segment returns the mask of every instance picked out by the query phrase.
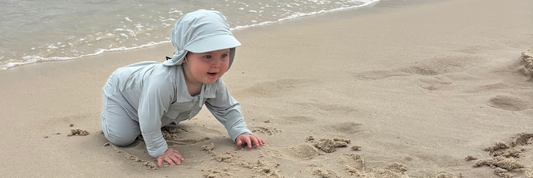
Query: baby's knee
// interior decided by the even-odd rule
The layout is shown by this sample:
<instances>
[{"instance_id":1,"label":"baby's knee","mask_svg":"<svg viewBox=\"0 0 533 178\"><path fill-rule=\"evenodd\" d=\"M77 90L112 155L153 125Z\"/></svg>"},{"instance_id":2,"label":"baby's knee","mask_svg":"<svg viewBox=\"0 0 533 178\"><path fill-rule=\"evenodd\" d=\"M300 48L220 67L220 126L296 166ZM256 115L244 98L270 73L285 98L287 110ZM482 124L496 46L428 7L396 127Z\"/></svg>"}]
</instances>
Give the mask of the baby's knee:
<instances>
[{"instance_id":1,"label":"baby's knee","mask_svg":"<svg viewBox=\"0 0 533 178\"><path fill-rule=\"evenodd\" d=\"M137 138L140 134L140 130L137 128L139 127L134 124L130 124L129 127L126 121L126 123L121 123L117 122L113 124L113 122L109 123L105 121L107 121L103 116L102 118L102 130L106 139L114 145L119 146L127 146L132 144Z\"/></svg>"},{"instance_id":2,"label":"baby's knee","mask_svg":"<svg viewBox=\"0 0 533 178\"><path fill-rule=\"evenodd\" d=\"M108 133L104 133L106 139L114 145L119 146L128 146L135 142L137 136L129 135L122 135L122 136L115 134Z\"/></svg>"}]
</instances>

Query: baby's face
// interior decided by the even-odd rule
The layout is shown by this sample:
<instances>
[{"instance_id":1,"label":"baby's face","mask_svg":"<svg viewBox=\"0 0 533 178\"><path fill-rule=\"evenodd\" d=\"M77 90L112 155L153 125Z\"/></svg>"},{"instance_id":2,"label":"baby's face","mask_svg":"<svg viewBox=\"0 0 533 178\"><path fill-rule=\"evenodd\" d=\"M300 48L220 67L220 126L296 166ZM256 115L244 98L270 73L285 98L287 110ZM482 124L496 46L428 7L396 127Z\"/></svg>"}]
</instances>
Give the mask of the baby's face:
<instances>
[{"instance_id":1,"label":"baby's face","mask_svg":"<svg viewBox=\"0 0 533 178\"><path fill-rule=\"evenodd\" d=\"M223 75L227 70L229 66L229 60L230 49L224 49L220 50L203 53L195 53L189 52L187 55L188 61L191 73L196 80L203 83L208 84L212 84L218 79L223 76Z\"/></svg>"}]
</instances>

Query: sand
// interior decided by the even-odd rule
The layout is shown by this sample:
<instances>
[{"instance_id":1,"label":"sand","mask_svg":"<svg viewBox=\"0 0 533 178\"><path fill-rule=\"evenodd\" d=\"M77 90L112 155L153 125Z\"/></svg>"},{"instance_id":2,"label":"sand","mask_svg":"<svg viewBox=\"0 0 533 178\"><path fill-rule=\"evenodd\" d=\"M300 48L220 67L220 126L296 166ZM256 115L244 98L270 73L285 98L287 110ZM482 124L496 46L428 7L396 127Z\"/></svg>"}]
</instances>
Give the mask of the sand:
<instances>
[{"instance_id":1,"label":"sand","mask_svg":"<svg viewBox=\"0 0 533 178\"><path fill-rule=\"evenodd\" d=\"M108 77L116 68L136 62L150 60L162 61L174 51L170 44L130 51L106 53L102 55L75 60L58 62L44 62L12 68L0 73L0 135L2 141L0 171L4 177L269 177L507 177L533 177L533 148L527 139L533 130L532 56L533 38L533 3L527 0L498 1L494 0L392 1L384 0L374 6L302 18L233 32L243 45L238 48L235 63L223 78L230 92L241 104L248 127L268 143L260 148L250 149L238 146L230 141L223 126L204 108L195 119L181 123L174 128L164 130L171 147L179 151L185 159L181 165L156 168L154 159L147 154L144 142L140 139L129 147L114 147L100 133L101 89ZM326 152L314 146L321 139L329 140L323 145L336 151ZM77 128L87 131L90 135L66 137ZM335 138L350 140L345 147L335 147ZM356 152L351 146L360 147Z\"/></svg>"}]
</instances>

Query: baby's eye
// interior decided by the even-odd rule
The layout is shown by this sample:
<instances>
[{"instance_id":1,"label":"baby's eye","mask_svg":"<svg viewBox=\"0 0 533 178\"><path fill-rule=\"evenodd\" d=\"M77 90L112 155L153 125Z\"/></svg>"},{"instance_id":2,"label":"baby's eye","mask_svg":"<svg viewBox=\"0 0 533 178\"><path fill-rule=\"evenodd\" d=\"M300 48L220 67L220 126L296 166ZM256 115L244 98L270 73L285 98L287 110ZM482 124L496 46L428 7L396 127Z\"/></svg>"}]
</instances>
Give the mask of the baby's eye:
<instances>
[{"instance_id":1,"label":"baby's eye","mask_svg":"<svg viewBox=\"0 0 533 178\"><path fill-rule=\"evenodd\" d=\"M229 55L225 54L224 54L220 57L223 58L225 58Z\"/></svg>"},{"instance_id":2,"label":"baby's eye","mask_svg":"<svg viewBox=\"0 0 533 178\"><path fill-rule=\"evenodd\" d=\"M211 55L207 55L203 56L203 58L210 59L211 57Z\"/></svg>"}]
</instances>

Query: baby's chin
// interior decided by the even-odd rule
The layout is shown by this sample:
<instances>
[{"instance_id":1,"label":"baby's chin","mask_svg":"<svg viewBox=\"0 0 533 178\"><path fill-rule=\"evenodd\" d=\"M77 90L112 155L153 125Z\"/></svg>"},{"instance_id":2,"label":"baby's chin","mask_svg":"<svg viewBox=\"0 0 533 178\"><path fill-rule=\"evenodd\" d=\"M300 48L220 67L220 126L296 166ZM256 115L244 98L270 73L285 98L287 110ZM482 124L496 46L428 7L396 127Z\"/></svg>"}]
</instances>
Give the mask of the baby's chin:
<instances>
[{"instance_id":1,"label":"baby's chin","mask_svg":"<svg viewBox=\"0 0 533 178\"><path fill-rule=\"evenodd\" d=\"M215 78L217 79L209 79L202 82L202 83L207 84L212 84L216 82L219 78Z\"/></svg>"}]
</instances>

